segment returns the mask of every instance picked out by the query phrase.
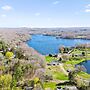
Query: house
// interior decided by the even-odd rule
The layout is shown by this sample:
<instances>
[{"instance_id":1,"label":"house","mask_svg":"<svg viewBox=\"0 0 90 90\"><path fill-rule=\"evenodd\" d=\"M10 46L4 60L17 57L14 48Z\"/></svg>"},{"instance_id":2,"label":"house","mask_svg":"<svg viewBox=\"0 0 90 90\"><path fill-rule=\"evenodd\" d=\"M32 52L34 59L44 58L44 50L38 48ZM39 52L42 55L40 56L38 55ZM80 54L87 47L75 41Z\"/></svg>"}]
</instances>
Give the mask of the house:
<instances>
[{"instance_id":1,"label":"house","mask_svg":"<svg viewBox=\"0 0 90 90\"><path fill-rule=\"evenodd\" d=\"M63 87L58 86L57 89L58 90L78 90L76 86L66 86L62 88Z\"/></svg>"},{"instance_id":2,"label":"house","mask_svg":"<svg viewBox=\"0 0 90 90\"><path fill-rule=\"evenodd\" d=\"M59 62L57 61L51 61L53 62L46 64L49 66L55 66L59 65Z\"/></svg>"},{"instance_id":3,"label":"house","mask_svg":"<svg viewBox=\"0 0 90 90\"><path fill-rule=\"evenodd\" d=\"M75 57L82 57L82 54L74 54Z\"/></svg>"},{"instance_id":4,"label":"house","mask_svg":"<svg viewBox=\"0 0 90 90\"><path fill-rule=\"evenodd\" d=\"M62 89L65 90L78 90L76 86L66 86Z\"/></svg>"},{"instance_id":5,"label":"house","mask_svg":"<svg viewBox=\"0 0 90 90\"><path fill-rule=\"evenodd\" d=\"M33 90L33 87L25 87L25 90Z\"/></svg>"},{"instance_id":6,"label":"house","mask_svg":"<svg viewBox=\"0 0 90 90\"><path fill-rule=\"evenodd\" d=\"M57 87L57 90L63 90L63 88L59 87Z\"/></svg>"}]
</instances>

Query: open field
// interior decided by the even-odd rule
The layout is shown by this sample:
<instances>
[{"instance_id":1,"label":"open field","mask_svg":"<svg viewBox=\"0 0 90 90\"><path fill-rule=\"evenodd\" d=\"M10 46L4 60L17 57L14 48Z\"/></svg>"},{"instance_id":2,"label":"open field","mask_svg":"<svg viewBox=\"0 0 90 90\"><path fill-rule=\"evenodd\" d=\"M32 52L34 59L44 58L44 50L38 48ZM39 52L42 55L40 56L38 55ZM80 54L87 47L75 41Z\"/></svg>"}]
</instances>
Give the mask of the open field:
<instances>
[{"instance_id":1,"label":"open field","mask_svg":"<svg viewBox=\"0 0 90 90\"><path fill-rule=\"evenodd\" d=\"M46 68L47 74L54 76L53 77L52 83L54 81L55 81L55 80L61 82L59 80L63 81L61 80L65 81L68 80L68 75L67 77L66 73L64 73L68 71L66 70L69 70L74 71L75 69L75 65L87 60L90 60L90 49L89 48L87 49L74 49L73 52L72 52L69 54L80 55L83 53L81 52L87 52L87 55L86 53L87 56L77 56L73 58L72 57L71 55L69 59L71 59L64 62L63 61L60 65L56 66L50 65L52 66L47 66ZM86 80L90 79L90 74L88 74L84 72L80 71L82 72L80 72L77 74L78 78L80 78L84 80ZM58 61L58 58L50 57L51 56L46 56L46 62L49 63L54 61ZM55 82L55 84L56 83L58 82ZM51 86L46 86L49 87ZM65 70L65 72L63 71Z\"/></svg>"}]
</instances>

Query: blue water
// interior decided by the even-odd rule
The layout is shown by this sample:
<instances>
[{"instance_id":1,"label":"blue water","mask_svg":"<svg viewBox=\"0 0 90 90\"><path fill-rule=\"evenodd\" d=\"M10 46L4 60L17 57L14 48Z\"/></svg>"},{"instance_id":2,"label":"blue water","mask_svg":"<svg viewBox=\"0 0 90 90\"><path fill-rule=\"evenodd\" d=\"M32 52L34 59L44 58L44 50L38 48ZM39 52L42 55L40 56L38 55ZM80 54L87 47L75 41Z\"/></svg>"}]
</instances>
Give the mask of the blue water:
<instances>
[{"instance_id":1,"label":"blue water","mask_svg":"<svg viewBox=\"0 0 90 90\"><path fill-rule=\"evenodd\" d=\"M80 65L84 65L85 69L86 67L86 71L89 75L90 73L90 60L80 63Z\"/></svg>"},{"instance_id":2,"label":"blue water","mask_svg":"<svg viewBox=\"0 0 90 90\"><path fill-rule=\"evenodd\" d=\"M57 54L59 51L59 47L63 45L64 46L69 46L67 47L74 46L77 44L81 44L90 43L90 40L75 39L63 39L61 38L57 39L56 37L52 36L36 35L32 35L32 39L28 41L27 40L27 44L31 47L32 47L40 53L44 55L51 54Z\"/></svg>"}]
</instances>

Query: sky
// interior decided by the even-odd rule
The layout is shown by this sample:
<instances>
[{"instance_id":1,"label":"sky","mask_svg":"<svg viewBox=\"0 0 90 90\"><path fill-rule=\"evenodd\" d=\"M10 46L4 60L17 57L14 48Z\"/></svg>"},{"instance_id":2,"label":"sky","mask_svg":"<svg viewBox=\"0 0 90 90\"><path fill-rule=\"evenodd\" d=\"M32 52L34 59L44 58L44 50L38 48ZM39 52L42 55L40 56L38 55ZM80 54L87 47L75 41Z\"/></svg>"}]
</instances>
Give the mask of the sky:
<instances>
[{"instance_id":1,"label":"sky","mask_svg":"<svg viewBox=\"0 0 90 90\"><path fill-rule=\"evenodd\" d=\"M90 27L90 0L0 0L0 27L49 27L47 28L52 27Z\"/></svg>"}]
</instances>

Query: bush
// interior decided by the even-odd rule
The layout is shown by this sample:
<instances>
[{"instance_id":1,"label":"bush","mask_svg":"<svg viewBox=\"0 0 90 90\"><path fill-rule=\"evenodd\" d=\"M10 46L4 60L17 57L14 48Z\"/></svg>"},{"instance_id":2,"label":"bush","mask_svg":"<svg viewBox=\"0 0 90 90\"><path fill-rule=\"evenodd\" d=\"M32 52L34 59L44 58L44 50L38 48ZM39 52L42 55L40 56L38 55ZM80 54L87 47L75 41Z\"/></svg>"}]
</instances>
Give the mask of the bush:
<instances>
[{"instance_id":1,"label":"bush","mask_svg":"<svg viewBox=\"0 0 90 90\"><path fill-rule=\"evenodd\" d=\"M23 54L23 51L21 49L17 49L15 54L16 58L22 59L25 58Z\"/></svg>"},{"instance_id":2,"label":"bush","mask_svg":"<svg viewBox=\"0 0 90 90\"><path fill-rule=\"evenodd\" d=\"M38 77L36 77L35 79L34 77L34 82L35 84L39 82L40 81Z\"/></svg>"},{"instance_id":3,"label":"bush","mask_svg":"<svg viewBox=\"0 0 90 90\"><path fill-rule=\"evenodd\" d=\"M6 52L6 55L5 53L6 58L11 59L12 59L14 55L13 52L8 52L10 51Z\"/></svg>"},{"instance_id":4,"label":"bush","mask_svg":"<svg viewBox=\"0 0 90 90\"><path fill-rule=\"evenodd\" d=\"M53 76L51 75L46 75L45 78L45 80L53 80Z\"/></svg>"},{"instance_id":5,"label":"bush","mask_svg":"<svg viewBox=\"0 0 90 90\"><path fill-rule=\"evenodd\" d=\"M7 49L8 45L6 44L2 41L0 41L0 50L5 51L3 52L4 54Z\"/></svg>"},{"instance_id":6,"label":"bush","mask_svg":"<svg viewBox=\"0 0 90 90\"><path fill-rule=\"evenodd\" d=\"M16 67L16 68L13 75L14 76L16 81L18 81L22 78L23 74L23 72L21 66L20 66Z\"/></svg>"},{"instance_id":7,"label":"bush","mask_svg":"<svg viewBox=\"0 0 90 90\"><path fill-rule=\"evenodd\" d=\"M0 60L3 60L4 58L4 56L1 52L0 54Z\"/></svg>"},{"instance_id":8,"label":"bush","mask_svg":"<svg viewBox=\"0 0 90 90\"><path fill-rule=\"evenodd\" d=\"M82 52L82 55L85 56L85 52Z\"/></svg>"},{"instance_id":9,"label":"bush","mask_svg":"<svg viewBox=\"0 0 90 90\"><path fill-rule=\"evenodd\" d=\"M12 80L12 76L9 74L5 75L1 75L0 78L0 87L3 88L10 88L10 85Z\"/></svg>"}]
</instances>

